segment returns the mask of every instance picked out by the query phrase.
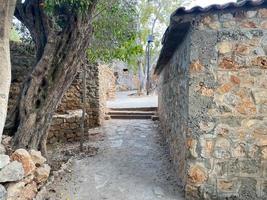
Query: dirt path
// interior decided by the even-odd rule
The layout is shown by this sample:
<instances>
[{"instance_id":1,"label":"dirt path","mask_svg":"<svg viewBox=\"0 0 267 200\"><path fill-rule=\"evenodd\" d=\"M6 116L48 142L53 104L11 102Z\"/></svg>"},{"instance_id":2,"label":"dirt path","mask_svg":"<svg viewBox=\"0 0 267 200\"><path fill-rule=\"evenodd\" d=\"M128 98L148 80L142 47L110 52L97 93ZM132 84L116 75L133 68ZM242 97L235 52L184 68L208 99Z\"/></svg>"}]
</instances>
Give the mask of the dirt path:
<instances>
[{"instance_id":1,"label":"dirt path","mask_svg":"<svg viewBox=\"0 0 267 200\"><path fill-rule=\"evenodd\" d=\"M101 142L95 142L90 144L100 148L97 156L82 159L82 160L75 159L69 170L70 173L66 174L61 180L57 180L49 194L47 194L45 199L76 200L182 200L181 194L173 177L174 177L163 140L157 129L157 124L149 120L112 120L107 122L102 129L105 139Z\"/></svg>"}]
</instances>

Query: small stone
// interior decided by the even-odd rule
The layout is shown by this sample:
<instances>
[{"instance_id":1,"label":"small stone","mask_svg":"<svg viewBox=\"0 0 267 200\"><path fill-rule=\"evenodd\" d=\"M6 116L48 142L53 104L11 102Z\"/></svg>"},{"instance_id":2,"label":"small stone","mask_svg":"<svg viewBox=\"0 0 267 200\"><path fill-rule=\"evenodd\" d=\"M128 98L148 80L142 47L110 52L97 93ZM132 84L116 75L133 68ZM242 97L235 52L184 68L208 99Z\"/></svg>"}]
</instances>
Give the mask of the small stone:
<instances>
[{"instance_id":1,"label":"small stone","mask_svg":"<svg viewBox=\"0 0 267 200\"><path fill-rule=\"evenodd\" d=\"M7 192L4 186L0 184L0 200L6 200L7 196Z\"/></svg>"},{"instance_id":2,"label":"small stone","mask_svg":"<svg viewBox=\"0 0 267 200\"><path fill-rule=\"evenodd\" d=\"M230 53L231 52L233 47L231 42L222 42L217 45L217 50L218 48L219 53L223 54Z\"/></svg>"},{"instance_id":3,"label":"small stone","mask_svg":"<svg viewBox=\"0 0 267 200\"><path fill-rule=\"evenodd\" d=\"M267 29L267 21L263 21L261 24L261 28L266 29Z\"/></svg>"},{"instance_id":4,"label":"small stone","mask_svg":"<svg viewBox=\"0 0 267 200\"><path fill-rule=\"evenodd\" d=\"M240 114L246 115L255 114L257 110L256 111L256 107L252 101L248 99L243 99L243 101L238 105L236 107L237 112L242 113Z\"/></svg>"},{"instance_id":5,"label":"small stone","mask_svg":"<svg viewBox=\"0 0 267 200\"><path fill-rule=\"evenodd\" d=\"M42 156L40 151L32 150L29 151L29 152L33 161L34 162L36 166L40 166L44 164L46 162L46 158L45 158Z\"/></svg>"},{"instance_id":6,"label":"small stone","mask_svg":"<svg viewBox=\"0 0 267 200\"><path fill-rule=\"evenodd\" d=\"M231 82L235 84L240 84L241 81L240 80L237 76L233 76L233 74L230 78Z\"/></svg>"},{"instance_id":7,"label":"small stone","mask_svg":"<svg viewBox=\"0 0 267 200\"><path fill-rule=\"evenodd\" d=\"M261 152L262 156L262 159L267 160L267 147L263 147Z\"/></svg>"},{"instance_id":8,"label":"small stone","mask_svg":"<svg viewBox=\"0 0 267 200\"><path fill-rule=\"evenodd\" d=\"M200 62L199 60L192 62L192 64L190 66L190 71L191 73L195 73L203 71L204 67Z\"/></svg>"},{"instance_id":9,"label":"small stone","mask_svg":"<svg viewBox=\"0 0 267 200\"><path fill-rule=\"evenodd\" d=\"M218 185L217 183L219 191L228 192L234 192L232 191L236 189L236 185L234 181L230 180L218 180Z\"/></svg>"},{"instance_id":10,"label":"small stone","mask_svg":"<svg viewBox=\"0 0 267 200\"><path fill-rule=\"evenodd\" d=\"M205 169L205 167L200 164L196 164L192 165L189 169L188 176L189 176L189 180L193 183L197 185L200 185L204 183L207 179L207 173Z\"/></svg>"},{"instance_id":11,"label":"small stone","mask_svg":"<svg viewBox=\"0 0 267 200\"><path fill-rule=\"evenodd\" d=\"M25 175L28 175L32 173L35 169L36 168L34 163L29 153L24 149L19 149L17 150L12 154L11 159L14 160L15 160L22 163L25 173Z\"/></svg>"},{"instance_id":12,"label":"small stone","mask_svg":"<svg viewBox=\"0 0 267 200\"><path fill-rule=\"evenodd\" d=\"M236 26L236 22L234 21L225 21L227 22L223 22L223 28L231 28Z\"/></svg>"},{"instance_id":13,"label":"small stone","mask_svg":"<svg viewBox=\"0 0 267 200\"><path fill-rule=\"evenodd\" d=\"M36 182L31 182L31 183L26 185L21 192L20 191L19 198L17 199L22 200L31 200L35 198L38 191Z\"/></svg>"},{"instance_id":14,"label":"small stone","mask_svg":"<svg viewBox=\"0 0 267 200\"><path fill-rule=\"evenodd\" d=\"M229 141L225 138L222 137L218 138L217 139L214 146L214 157L218 159L226 158L230 158L230 146L231 146Z\"/></svg>"},{"instance_id":15,"label":"small stone","mask_svg":"<svg viewBox=\"0 0 267 200\"><path fill-rule=\"evenodd\" d=\"M205 121L199 123L199 125L201 130L207 133L213 130L215 126L215 123L211 122L203 122Z\"/></svg>"},{"instance_id":16,"label":"small stone","mask_svg":"<svg viewBox=\"0 0 267 200\"><path fill-rule=\"evenodd\" d=\"M267 104L267 91L266 89L262 89L260 90L254 90L253 93L254 98L257 105L262 104Z\"/></svg>"},{"instance_id":17,"label":"small stone","mask_svg":"<svg viewBox=\"0 0 267 200\"><path fill-rule=\"evenodd\" d=\"M257 26L255 22L251 21L246 21L242 23L239 25L243 28L257 28Z\"/></svg>"},{"instance_id":18,"label":"small stone","mask_svg":"<svg viewBox=\"0 0 267 200\"><path fill-rule=\"evenodd\" d=\"M208 97L213 97L214 95L214 90L211 88L206 87L202 87L201 90L201 95Z\"/></svg>"},{"instance_id":19,"label":"small stone","mask_svg":"<svg viewBox=\"0 0 267 200\"><path fill-rule=\"evenodd\" d=\"M233 157L238 158L244 158L246 156L245 145L243 144L239 144L235 146L232 153L233 155Z\"/></svg>"},{"instance_id":20,"label":"small stone","mask_svg":"<svg viewBox=\"0 0 267 200\"><path fill-rule=\"evenodd\" d=\"M11 200L15 200L19 199L19 196L22 190L23 192L25 185L26 184L22 181L17 183L12 183L8 185L7 192L7 196L8 198L6 199Z\"/></svg>"},{"instance_id":21,"label":"small stone","mask_svg":"<svg viewBox=\"0 0 267 200\"><path fill-rule=\"evenodd\" d=\"M267 9L263 8L265 9L260 9L259 12L259 16L263 18L267 17Z\"/></svg>"},{"instance_id":22,"label":"small stone","mask_svg":"<svg viewBox=\"0 0 267 200\"><path fill-rule=\"evenodd\" d=\"M35 181L38 183L42 183L46 181L47 181L48 178L51 170L50 166L46 164L43 165L45 166L37 168L34 174L35 176Z\"/></svg>"},{"instance_id":23,"label":"small stone","mask_svg":"<svg viewBox=\"0 0 267 200\"><path fill-rule=\"evenodd\" d=\"M237 70L239 67L237 63L230 58L225 57L220 63L220 65L219 63L220 68L227 70Z\"/></svg>"},{"instance_id":24,"label":"small stone","mask_svg":"<svg viewBox=\"0 0 267 200\"><path fill-rule=\"evenodd\" d=\"M235 51L237 54L244 55L249 55L250 53L250 47L247 45L239 43L239 45L238 43L235 47Z\"/></svg>"},{"instance_id":25,"label":"small stone","mask_svg":"<svg viewBox=\"0 0 267 200\"><path fill-rule=\"evenodd\" d=\"M0 170L10 163L10 159L8 155L0 155Z\"/></svg>"},{"instance_id":26,"label":"small stone","mask_svg":"<svg viewBox=\"0 0 267 200\"><path fill-rule=\"evenodd\" d=\"M16 161L13 161L3 168L0 172L0 183L11 182L18 181L22 179L23 179L24 175L24 170L22 164Z\"/></svg>"},{"instance_id":27,"label":"small stone","mask_svg":"<svg viewBox=\"0 0 267 200\"><path fill-rule=\"evenodd\" d=\"M252 63L253 65L261 67L263 69L267 69L267 57L265 56L258 56L256 59L252 60Z\"/></svg>"},{"instance_id":28,"label":"small stone","mask_svg":"<svg viewBox=\"0 0 267 200\"><path fill-rule=\"evenodd\" d=\"M200 140L201 152L201 156L204 158L210 158L212 156L212 152L214 147L214 142L212 140L202 139Z\"/></svg>"},{"instance_id":29,"label":"small stone","mask_svg":"<svg viewBox=\"0 0 267 200\"><path fill-rule=\"evenodd\" d=\"M196 152L197 144L197 140L196 140L192 138L191 138L187 140L187 147L192 157L196 158L198 157L198 153Z\"/></svg>"},{"instance_id":30,"label":"small stone","mask_svg":"<svg viewBox=\"0 0 267 200\"><path fill-rule=\"evenodd\" d=\"M228 21L233 19L233 14L229 13L224 13L226 14L222 14L220 17L221 20L224 21Z\"/></svg>"},{"instance_id":31,"label":"small stone","mask_svg":"<svg viewBox=\"0 0 267 200\"><path fill-rule=\"evenodd\" d=\"M257 15L257 11L249 11L248 10L247 15L248 18L252 18L256 16Z\"/></svg>"},{"instance_id":32,"label":"small stone","mask_svg":"<svg viewBox=\"0 0 267 200\"><path fill-rule=\"evenodd\" d=\"M231 91L235 85L231 82L230 83L226 83L221 86L217 89L217 91L219 94L223 94L227 93Z\"/></svg>"}]
</instances>

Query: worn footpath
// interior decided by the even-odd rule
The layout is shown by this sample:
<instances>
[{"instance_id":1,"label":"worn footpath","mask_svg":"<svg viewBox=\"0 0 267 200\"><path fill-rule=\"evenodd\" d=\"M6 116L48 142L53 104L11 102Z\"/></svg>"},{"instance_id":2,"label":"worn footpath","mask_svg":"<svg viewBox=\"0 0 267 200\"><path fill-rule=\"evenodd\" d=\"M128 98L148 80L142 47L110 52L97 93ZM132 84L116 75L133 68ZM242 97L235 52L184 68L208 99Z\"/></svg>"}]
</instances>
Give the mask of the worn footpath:
<instances>
[{"instance_id":1,"label":"worn footpath","mask_svg":"<svg viewBox=\"0 0 267 200\"><path fill-rule=\"evenodd\" d=\"M67 171L69 172L62 177L49 187L45 199L76 200L155 200L159 199L164 200L180 200L184 199L174 178L174 173L172 170L171 165L164 141L158 130L158 124L149 120L112 120L107 122L100 130L104 136L104 141L91 142L92 145L100 148L97 156L80 159L75 159Z\"/></svg>"}]
</instances>

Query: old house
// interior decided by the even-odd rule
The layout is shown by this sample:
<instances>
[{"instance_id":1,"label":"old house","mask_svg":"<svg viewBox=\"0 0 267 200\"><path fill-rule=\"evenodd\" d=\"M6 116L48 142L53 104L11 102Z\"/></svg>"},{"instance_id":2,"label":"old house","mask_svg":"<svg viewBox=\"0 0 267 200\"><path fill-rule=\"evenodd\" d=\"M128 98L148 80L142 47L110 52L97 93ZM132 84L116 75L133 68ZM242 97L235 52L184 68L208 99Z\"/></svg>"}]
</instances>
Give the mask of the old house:
<instances>
[{"instance_id":1,"label":"old house","mask_svg":"<svg viewBox=\"0 0 267 200\"><path fill-rule=\"evenodd\" d=\"M189 10L180 8L172 14L170 26L167 30L163 40L163 48L156 69L155 73L160 75L159 108L159 114L162 126L168 143L178 179L185 190L187 199L267 199L267 193L267 47L267 1L244 1L240 4L232 3L220 6L212 5L206 8L195 7Z\"/></svg>"}]
</instances>

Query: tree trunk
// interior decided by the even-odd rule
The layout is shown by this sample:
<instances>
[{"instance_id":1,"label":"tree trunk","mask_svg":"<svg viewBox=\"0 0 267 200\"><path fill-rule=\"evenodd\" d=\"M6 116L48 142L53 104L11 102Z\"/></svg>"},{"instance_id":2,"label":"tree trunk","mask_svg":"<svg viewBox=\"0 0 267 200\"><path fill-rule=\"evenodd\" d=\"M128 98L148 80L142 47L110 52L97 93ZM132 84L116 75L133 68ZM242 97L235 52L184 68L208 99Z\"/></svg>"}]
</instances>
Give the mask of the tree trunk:
<instances>
[{"instance_id":1,"label":"tree trunk","mask_svg":"<svg viewBox=\"0 0 267 200\"><path fill-rule=\"evenodd\" d=\"M1 142L2 134L6 118L7 107L9 90L10 86L11 78L11 64L10 59L9 38L10 32L12 19L14 12L16 0L0 0L0 78L0 131L0 144Z\"/></svg>"},{"instance_id":2,"label":"tree trunk","mask_svg":"<svg viewBox=\"0 0 267 200\"><path fill-rule=\"evenodd\" d=\"M79 68L86 57L86 50L88 47L92 33L91 20L91 15L94 7L92 4L92 8L87 16L70 16L68 19L68 24L61 33L50 30L48 31L47 42L40 60L34 68L30 76L24 85L20 99L18 114L16 120L16 132L13 141L14 148L39 149L45 154L46 152L46 139L53 115L64 94L72 83ZM34 29L29 32L36 32L41 28L31 27L27 28ZM40 16L40 20L44 21L45 20L44 16ZM35 16L35 21L39 18Z\"/></svg>"}]
</instances>

